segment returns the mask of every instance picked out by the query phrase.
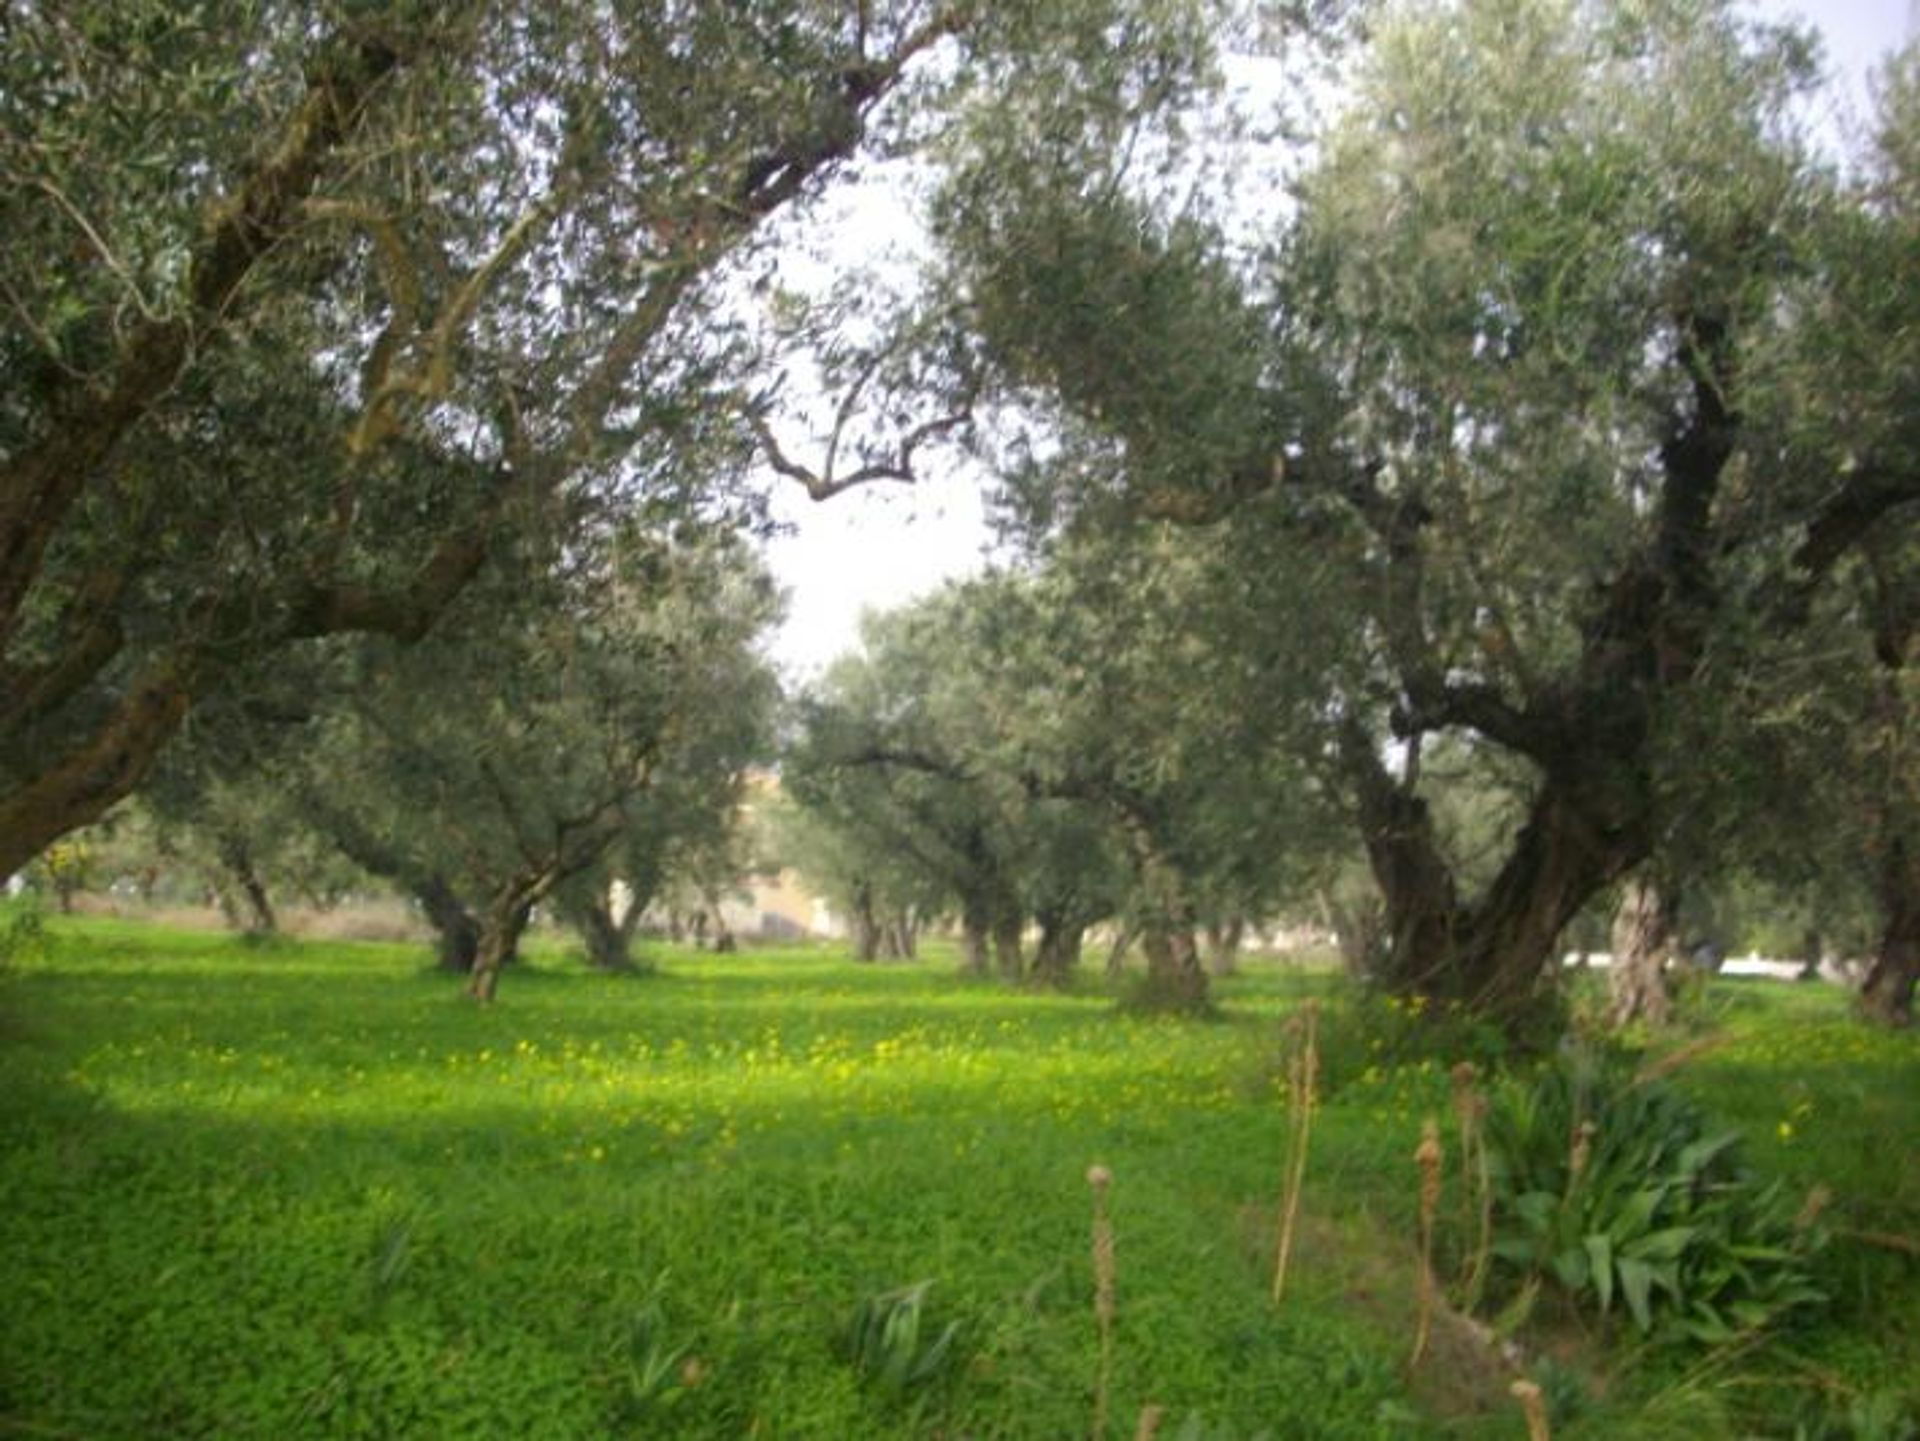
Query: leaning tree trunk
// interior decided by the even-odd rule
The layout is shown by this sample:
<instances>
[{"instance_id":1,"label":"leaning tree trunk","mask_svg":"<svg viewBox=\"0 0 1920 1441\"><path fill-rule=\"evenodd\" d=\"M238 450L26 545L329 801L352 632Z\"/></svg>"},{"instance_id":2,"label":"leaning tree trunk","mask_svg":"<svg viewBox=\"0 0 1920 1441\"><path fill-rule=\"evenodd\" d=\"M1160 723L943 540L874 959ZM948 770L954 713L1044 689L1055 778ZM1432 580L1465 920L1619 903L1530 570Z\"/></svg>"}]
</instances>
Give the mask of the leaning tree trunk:
<instances>
[{"instance_id":1,"label":"leaning tree trunk","mask_svg":"<svg viewBox=\"0 0 1920 1441\"><path fill-rule=\"evenodd\" d=\"M1916 984L1920 979L1920 849L1912 846L1902 836L1889 846L1880 868L1879 887L1883 922L1879 943L1860 996L1860 1011L1866 1019L1883 1025L1904 1027L1912 1025Z\"/></svg>"},{"instance_id":2,"label":"leaning tree trunk","mask_svg":"<svg viewBox=\"0 0 1920 1441\"><path fill-rule=\"evenodd\" d=\"M1103 967L1104 975L1108 981L1115 981L1123 976L1127 957L1139 936L1139 926L1131 920L1117 923Z\"/></svg>"},{"instance_id":3,"label":"leaning tree trunk","mask_svg":"<svg viewBox=\"0 0 1920 1441\"><path fill-rule=\"evenodd\" d=\"M530 918L532 910L549 883L551 877L542 873L516 876L501 886L489 902L482 918L479 942L467 989L468 995L478 1002L490 1003L495 997L501 971L516 959L518 945Z\"/></svg>"},{"instance_id":4,"label":"leaning tree trunk","mask_svg":"<svg viewBox=\"0 0 1920 1441\"><path fill-rule=\"evenodd\" d=\"M1609 1023L1618 1028L1639 1020L1653 1026L1664 1026L1671 1018L1671 995L1666 971L1674 956L1676 929L1676 908L1671 890L1641 876L1625 885L1613 926L1611 947Z\"/></svg>"},{"instance_id":5,"label":"leaning tree trunk","mask_svg":"<svg viewBox=\"0 0 1920 1441\"><path fill-rule=\"evenodd\" d=\"M705 904L712 919L713 933L710 948L716 954L731 954L737 950L737 940L725 917L723 903L717 890L709 888L704 893Z\"/></svg>"},{"instance_id":6,"label":"leaning tree trunk","mask_svg":"<svg viewBox=\"0 0 1920 1441\"><path fill-rule=\"evenodd\" d=\"M253 935L275 935L278 930L277 918L264 885L254 865L250 849L242 837L230 833L221 835L218 841L218 852L221 864L247 905L244 920L229 909L230 918L239 921L244 930Z\"/></svg>"}]
</instances>

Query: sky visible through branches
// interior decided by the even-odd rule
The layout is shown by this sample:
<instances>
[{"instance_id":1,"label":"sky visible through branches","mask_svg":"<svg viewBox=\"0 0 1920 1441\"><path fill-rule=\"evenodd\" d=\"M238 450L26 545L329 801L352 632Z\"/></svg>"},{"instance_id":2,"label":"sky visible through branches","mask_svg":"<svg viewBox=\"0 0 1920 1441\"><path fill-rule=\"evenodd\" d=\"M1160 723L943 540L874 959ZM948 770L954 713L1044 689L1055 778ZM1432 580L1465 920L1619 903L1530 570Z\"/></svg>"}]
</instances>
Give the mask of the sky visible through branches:
<instances>
[{"instance_id":1,"label":"sky visible through branches","mask_svg":"<svg viewBox=\"0 0 1920 1441\"><path fill-rule=\"evenodd\" d=\"M790 591L787 618L774 639L774 657L792 681L810 677L857 644L859 618L864 611L890 609L982 567L992 542L983 495L985 477L948 458L934 457L911 488L895 484L862 486L822 504L812 503L792 484L771 481L775 515L792 529L772 542L768 551L776 577ZM1871 117L1870 76L1891 51L1920 31L1920 0L1750 0L1755 16L1799 21L1816 27L1824 37L1826 67L1832 79L1809 121L1836 149L1852 149L1847 138L1862 135ZM857 198L843 216L850 232L875 245L914 244L910 218L883 198L870 194Z\"/></svg>"}]
</instances>

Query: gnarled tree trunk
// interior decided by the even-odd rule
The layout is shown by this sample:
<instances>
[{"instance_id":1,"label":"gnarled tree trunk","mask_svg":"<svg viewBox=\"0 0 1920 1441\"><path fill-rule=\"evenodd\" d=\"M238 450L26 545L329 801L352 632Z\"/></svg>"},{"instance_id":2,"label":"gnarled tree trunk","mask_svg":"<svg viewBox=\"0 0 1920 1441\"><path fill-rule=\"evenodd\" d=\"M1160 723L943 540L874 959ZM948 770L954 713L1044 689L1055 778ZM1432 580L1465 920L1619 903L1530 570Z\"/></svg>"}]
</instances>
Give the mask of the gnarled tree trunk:
<instances>
[{"instance_id":1,"label":"gnarled tree trunk","mask_svg":"<svg viewBox=\"0 0 1920 1441\"><path fill-rule=\"evenodd\" d=\"M1367 740L1342 748L1358 792L1370 863L1384 900L1386 937L1379 978L1392 990L1458 1003L1518 1033L1530 1031L1537 1017L1553 1005L1551 989L1543 985L1561 933L1591 897L1646 857L1645 828L1629 824L1599 825L1566 780L1551 773L1545 778L1504 865L1484 895L1470 905L1460 900L1425 802L1392 780Z\"/></svg>"},{"instance_id":2,"label":"gnarled tree trunk","mask_svg":"<svg viewBox=\"0 0 1920 1441\"><path fill-rule=\"evenodd\" d=\"M1676 939L1676 907L1671 890L1642 875L1625 885L1612 929L1609 1022L1617 1028L1639 1020L1658 1027L1667 1023L1671 1014L1671 996L1666 973L1674 954Z\"/></svg>"}]
</instances>

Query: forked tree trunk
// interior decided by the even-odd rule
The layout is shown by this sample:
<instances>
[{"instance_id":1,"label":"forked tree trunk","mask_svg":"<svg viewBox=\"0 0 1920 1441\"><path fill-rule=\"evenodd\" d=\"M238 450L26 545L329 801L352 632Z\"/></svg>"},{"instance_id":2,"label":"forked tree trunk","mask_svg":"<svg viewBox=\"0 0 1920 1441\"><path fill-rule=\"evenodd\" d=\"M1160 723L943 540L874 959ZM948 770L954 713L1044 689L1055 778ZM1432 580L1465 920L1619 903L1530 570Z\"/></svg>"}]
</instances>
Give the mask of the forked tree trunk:
<instances>
[{"instance_id":1,"label":"forked tree trunk","mask_svg":"<svg viewBox=\"0 0 1920 1441\"><path fill-rule=\"evenodd\" d=\"M1080 961L1085 928L1077 917L1056 913L1042 913L1039 919L1041 929L1030 976L1037 984L1061 990L1068 986Z\"/></svg>"},{"instance_id":2,"label":"forked tree trunk","mask_svg":"<svg viewBox=\"0 0 1920 1441\"><path fill-rule=\"evenodd\" d=\"M274 935L278 932L277 918L264 885L254 865L249 847L242 837L227 832L218 838L218 852L221 863L246 905L243 917L227 898L223 887L223 910L227 910L229 919L252 935Z\"/></svg>"},{"instance_id":3,"label":"forked tree trunk","mask_svg":"<svg viewBox=\"0 0 1920 1441\"><path fill-rule=\"evenodd\" d=\"M532 910L549 883L550 876L522 874L502 885L489 902L483 915L476 957L469 979L467 994L479 1003L489 1003L495 998L501 971L516 959L518 945L530 918Z\"/></svg>"},{"instance_id":4,"label":"forked tree trunk","mask_svg":"<svg viewBox=\"0 0 1920 1441\"><path fill-rule=\"evenodd\" d=\"M916 958L916 928L910 912L902 910L891 915L881 926L882 944L882 954L890 960L910 961Z\"/></svg>"},{"instance_id":5,"label":"forked tree trunk","mask_svg":"<svg viewBox=\"0 0 1920 1441\"><path fill-rule=\"evenodd\" d=\"M1639 1020L1653 1026L1664 1026L1671 1018L1671 995L1666 972L1675 955L1676 909L1671 891L1644 877L1637 877L1625 886L1613 926L1609 978L1610 1004L1609 1023L1617 1028Z\"/></svg>"},{"instance_id":6,"label":"forked tree trunk","mask_svg":"<svg viewBox=\"0 0 1920 1441\"><path fill-rule=\"evenodd\" d=\"M1645 857L1643 828L1619 823L1603 830L1589 820L1574 796L1553 775L1545 778L1504 865L1483 896L1470 906L1461 902L1424 801L1392 781L1367 736L1347 737L1342 752L1356 786L1369 860L1384 903L1386 933L1379 978L1390 990L1458 1004L1518 1035L1534 1034L1540 1017L1555 1005L1552 991L1542 984L1563 930L1591 897Z\"/></svg>"},{"instance_id":7,"label":"forked tree trunk","mask_svg":"<svg viewBox=\"0 0 1920 1441\"><path fill-rule=\"evenodd\" d=\"M1203 1012L1210 1006L1210 988L1192 927L1163 923L1149 924L1142 929L1141 944L1147 960L1147 972L1140 1000L1149 1009L1177 1012Z\"/></svg>"},{"instance_id":8,"label":"forked tree trunk","mask_svg":"<svg viewBox=\"0 0 1920 1441\"><path fill-rule=\"evenodd\" d=\"M1211 922L1206 929L1206 959L1209 972L1216 977L1227 977L1237 973L1238 959L1246 928L1245 917L1236 915L1223 922Z\"/></svg>"},{"instance_id":9,"label":"forked tree trunk","mask_svg":"<svg viewBox=\"0 0 1920 1441\"><path fill-rule=\"evenodd\" d=\"M567 918L581 936L589 966L596 970L608 973L630 974L639 970L631 956L631 928L615 919L610 905L603 896L596 895L572 903L567 908Z\"/></svg>"}]
</instances>

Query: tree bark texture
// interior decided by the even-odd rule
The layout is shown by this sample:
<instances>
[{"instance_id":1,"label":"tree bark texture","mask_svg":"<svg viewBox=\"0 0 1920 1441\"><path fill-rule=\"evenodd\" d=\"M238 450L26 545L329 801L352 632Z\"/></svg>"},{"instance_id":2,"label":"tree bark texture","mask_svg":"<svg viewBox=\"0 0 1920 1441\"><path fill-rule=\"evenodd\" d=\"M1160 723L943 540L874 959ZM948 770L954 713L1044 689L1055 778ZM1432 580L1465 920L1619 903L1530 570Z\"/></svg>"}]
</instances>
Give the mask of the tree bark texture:
<instances>
[{"instance_id":1,"label":"tree bark texture","mask_svg":"<svg viewBox=\"0 0 1920 1441\"><path fill-rule=\"evenodd\" d=\"M467 995L482 1004L490 1003L495 999L501 971L517 958L517 947L531 916L532 910L551 883L551 874L523 873L504 883L490 900L482 916L478 948L467 986Z\"/></svg>"},{"instance_id":2,"label":"tree bark texture","mask_svg":"<svg viewBox=\"0 0 1920 1441\"><path fill-rule=\"evenodd\" d=\"M1882 925L1876 952L1861 992L1860 1007L1863 1017L1885 1026L1907 1027L1913 1024L1916 984L1920 982L1920 850L1899 837L1888 848L1880 869L1879 884Z\"/></svg>"},{"instance_id":3,"label":"tree bark texture","mask_svg":"<svg viewBox=\"0 0 1920 1441\"><path fill-rule=\"evenodd\" d=\"M1664 1026L1671 1019L1671 992L1667 978L1668 965L1675 959L1676 909L1670 890L1643 876L1634 878L1625 886L1612 928L1609 1023L1617 1028L1638 1021L1654 1026Z\"/></svg>"}]
</instances>

